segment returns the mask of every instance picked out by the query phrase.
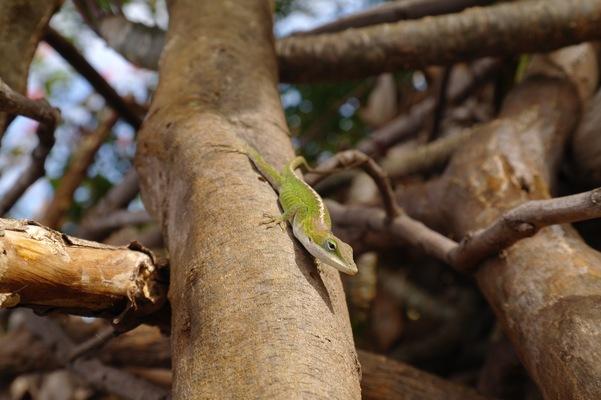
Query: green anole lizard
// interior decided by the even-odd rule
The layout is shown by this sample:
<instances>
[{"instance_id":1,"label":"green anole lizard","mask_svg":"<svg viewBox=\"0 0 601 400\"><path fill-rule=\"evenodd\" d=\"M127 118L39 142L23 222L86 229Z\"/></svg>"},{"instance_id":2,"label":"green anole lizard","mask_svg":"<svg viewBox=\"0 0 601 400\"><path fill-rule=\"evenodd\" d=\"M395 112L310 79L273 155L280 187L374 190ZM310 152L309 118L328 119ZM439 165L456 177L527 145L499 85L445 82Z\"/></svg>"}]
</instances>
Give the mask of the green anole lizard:
<instances>
[{"instance_id":1,"label":"green anole lizard","mask_svg":"<svg viewBox=\"0 0 601 400\"><path fill-rule=\"evenodd\" d=\"M266 161L253 147L246 145L242 151L224 145L225 151L238 153L246 155L261 174L279 194L279 203L284 213L279 216L264 214L265 220L262 224L270 226L278 225L284 229L286 222L291 224L294 235L311 255L320 261L350 275L354 275L359 271L354 261L352 247L335 236L331 231L331 221L329 213L323 200L315 190L295 174L295 170L300 167L304 167L307 171L311 170L304 157L298 156L293 159L280 171Z\"/></svg>"}]
</instances>

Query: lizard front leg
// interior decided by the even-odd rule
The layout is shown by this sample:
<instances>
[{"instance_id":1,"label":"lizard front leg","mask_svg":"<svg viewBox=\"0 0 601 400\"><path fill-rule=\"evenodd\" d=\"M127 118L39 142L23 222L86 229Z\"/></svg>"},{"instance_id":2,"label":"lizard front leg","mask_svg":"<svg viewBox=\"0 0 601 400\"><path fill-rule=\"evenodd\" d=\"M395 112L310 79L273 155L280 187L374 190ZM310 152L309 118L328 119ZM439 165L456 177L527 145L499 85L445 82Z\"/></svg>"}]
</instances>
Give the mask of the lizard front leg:
<instances>
[{"instance_id":1,"label":"lizard front leg","mask_svg":"<svg viewBox=\"0 0 601 400\"><path fill-rule=\"evenodd\" d=\"M270 229L278 225L284 232L286 229L286 221L292 221L297 212L300 210L301 206L294 206L284 211L281 215L277 216L267 213L263 213L263 221L260 222L260 225L266 225L266 229Z\"/></svg>"}]
</instances>

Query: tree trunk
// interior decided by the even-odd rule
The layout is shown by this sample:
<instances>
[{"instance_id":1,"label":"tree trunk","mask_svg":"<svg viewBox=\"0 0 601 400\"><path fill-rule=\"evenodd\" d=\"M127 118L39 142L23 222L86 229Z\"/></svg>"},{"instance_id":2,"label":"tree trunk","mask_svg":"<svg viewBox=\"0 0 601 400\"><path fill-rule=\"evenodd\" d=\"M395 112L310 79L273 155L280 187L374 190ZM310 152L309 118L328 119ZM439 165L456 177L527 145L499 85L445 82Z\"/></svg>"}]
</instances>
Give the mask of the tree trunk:
<instances>
[{"instance_id":1,"label":"tree trunk","mask_svg":"<svg viewBox=\"0 0 601 400\"><path fill-rule=\"evenodd\" d=\"M243 3L181 0L170 2L170 26L160 68L160 82L148 116L142 127L136 161L144 203L162 227L170 255L171 267L170 301L173 308L172 333L174 380L173 399L230 398L308 398L352 399L360 397L359 368L343 292L338 272L328 267L320 275L308 253L292 238L290 231L266 230L259 225L263 212L278 214L277 195L258 175L244 155L218 152L212 145L221 144L236 146L243 139L258 148L270 162L280 166L293 155L277 89L277 67L273 43L270 1L250 0Z\"/></svg>"}]
</instances>

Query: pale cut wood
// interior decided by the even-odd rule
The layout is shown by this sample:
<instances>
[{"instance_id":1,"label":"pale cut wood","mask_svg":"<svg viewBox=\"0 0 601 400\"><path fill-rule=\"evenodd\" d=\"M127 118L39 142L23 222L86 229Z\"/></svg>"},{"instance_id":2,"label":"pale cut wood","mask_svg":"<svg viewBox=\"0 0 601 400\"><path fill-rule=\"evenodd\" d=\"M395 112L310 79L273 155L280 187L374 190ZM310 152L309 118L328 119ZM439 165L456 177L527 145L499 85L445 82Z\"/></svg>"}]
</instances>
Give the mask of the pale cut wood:
<instances>
[{"instance_id":1,"label":"pale cut wood","mask_svg":"<svg viewBox=\"0 0 601 400\"><path fill-rule=\"evenodd\" d=\"M70 237L29 221L0 219L0 291L3 295L1 305L5 307L25 306L40 310L55 309L65 312L93 316L116 317L129 306L134 312L147 313L160 307L165 300L166 289L159 278L159 269L151 255L139 246L114 247Z\"/></svg>"}]
</instances>

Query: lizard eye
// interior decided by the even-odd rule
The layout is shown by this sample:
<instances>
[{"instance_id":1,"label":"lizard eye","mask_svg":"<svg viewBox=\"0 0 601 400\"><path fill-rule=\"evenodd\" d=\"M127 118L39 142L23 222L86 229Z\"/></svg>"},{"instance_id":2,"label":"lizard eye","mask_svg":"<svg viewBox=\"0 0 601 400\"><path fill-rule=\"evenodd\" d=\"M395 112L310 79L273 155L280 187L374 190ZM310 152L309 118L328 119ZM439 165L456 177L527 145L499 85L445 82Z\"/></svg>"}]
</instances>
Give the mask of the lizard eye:
<instances>
[{"instance_id":1,"label":"lizard eye","mask_svg":"<svg viewBox=\"0 0 601 400\"><path fill-rule=\"evenodd\" d=\"M335 242L331 240L327 240L326 242L326 246L327 250L331 251L335 251L337 247Z\"/></svg>"}]
</instances>

